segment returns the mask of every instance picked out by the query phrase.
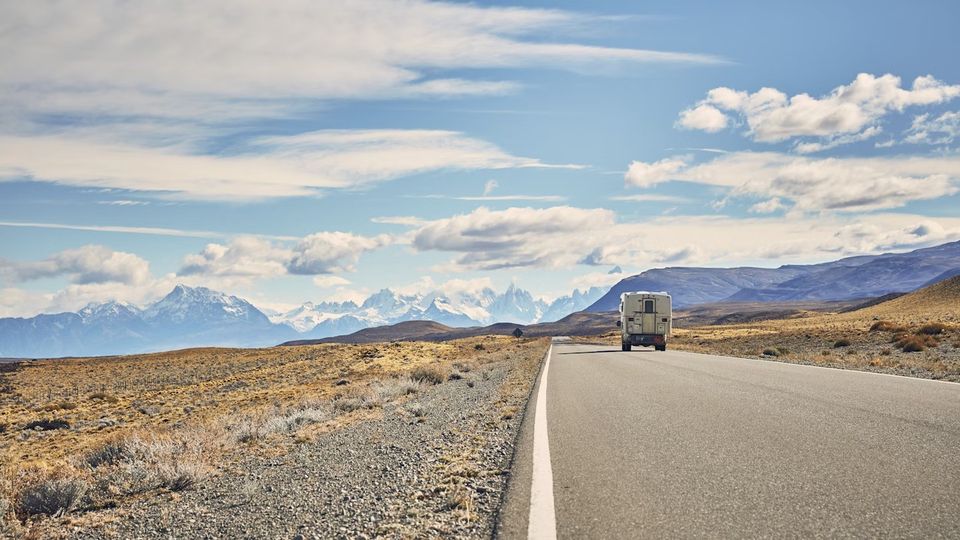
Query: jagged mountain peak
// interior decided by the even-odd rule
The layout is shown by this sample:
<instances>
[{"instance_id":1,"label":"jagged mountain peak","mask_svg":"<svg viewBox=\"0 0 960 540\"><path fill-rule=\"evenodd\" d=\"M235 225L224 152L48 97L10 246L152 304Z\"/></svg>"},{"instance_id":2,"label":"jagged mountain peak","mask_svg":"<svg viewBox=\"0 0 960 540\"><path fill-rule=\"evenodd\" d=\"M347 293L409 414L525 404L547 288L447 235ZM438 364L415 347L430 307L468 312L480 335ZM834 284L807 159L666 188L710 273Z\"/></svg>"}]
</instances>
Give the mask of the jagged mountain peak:
<instances>
[{"instance_id":1,"label":"jagged mountain peak","mask_svg":"<svg viewBox=\"0 0 960 540\"><path fill-rule=\"evenodd\" d=\"M137 307L125 301L112 300L107 302L97 303L90 303L76 313L86 321L105 318L117 318L124 317L128 318L137 316L142 311Z\"/></svg>"},{"instance_id":2,"label":"jagged mountain peak","mask_svg":"<svg viewBox=\"0 0 960 540\"><path fill-rule=\"evenodd\" d=\"M183 323L191 320L205 325L212 321L248 320L246 321L269 322L266 316L250 303L243 299L204 287L190 287L179 283L170 293L147 307L143 312L146 320L163 320L173 323Z\"/></svg>"}]
</instances>

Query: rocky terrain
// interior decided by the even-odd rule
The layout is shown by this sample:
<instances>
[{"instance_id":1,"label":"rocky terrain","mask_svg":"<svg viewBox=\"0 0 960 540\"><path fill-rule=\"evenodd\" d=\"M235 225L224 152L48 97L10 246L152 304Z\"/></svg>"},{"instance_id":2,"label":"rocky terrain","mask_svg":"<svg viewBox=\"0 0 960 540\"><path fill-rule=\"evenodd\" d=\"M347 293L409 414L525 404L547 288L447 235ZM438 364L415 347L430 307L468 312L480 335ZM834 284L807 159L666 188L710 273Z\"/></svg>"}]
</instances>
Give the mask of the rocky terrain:
<instances>
[{"instance_id":1,"label":"rocky terrain","mask_svg":"<svg viewBox=\"0 0 960 540\"><path fill-rule=\"evenodd\" d=\"M282 374L259 388L234 384L245 377L227 377L228 392L253 398L249 407L214 405L221 414L203 414L203 401L187 416L173 398L153 411L154 417L139 412L132 418L179 418L165 427L124 424L78 431L71 427L82 422L68 411L54 412L49 419L72 418L69 428L6 440L7 457L20 456L21 469L4 471L0 500L7 533L13 536L88 538L181 538L214 537L253 538L474 537L490 535L505 484L522 411L546 347L546 340L519 342L512 338L486 337L449 344L397 344L378 347L328 346L278 348L271 372L293 363L291 372L302 372L305 363L323 363L326 367L292 387ZM255 379L260 372L237 350L230 364ZM263 391L273 396L265 407L252 404ZM23 433L25 417L17 416L10 430ZM219 356L227 359L232 351L220 350ZM312 348L322 353L310 359ZM30 444L43 438L47 445Z\"/></svg>"}]
</instances>

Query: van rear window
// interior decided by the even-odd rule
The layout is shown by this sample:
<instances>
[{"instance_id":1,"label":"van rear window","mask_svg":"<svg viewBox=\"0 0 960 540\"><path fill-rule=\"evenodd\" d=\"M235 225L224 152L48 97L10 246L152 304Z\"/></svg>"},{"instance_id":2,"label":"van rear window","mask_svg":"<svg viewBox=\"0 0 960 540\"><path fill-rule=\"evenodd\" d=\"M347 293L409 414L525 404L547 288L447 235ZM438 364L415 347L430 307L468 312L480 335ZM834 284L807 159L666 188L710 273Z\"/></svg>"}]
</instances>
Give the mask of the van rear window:
<instances>
[{"instance_id":1,"label":"van rear window","mask_svg":"<svg viewBox=\"0 0 960 540\"><path fill-rule=\"evenodd\" d=\"M651 299L647 299L649 300L644 300L644 313L655 313L655 301Z\"/></svg>"}]
</instances>

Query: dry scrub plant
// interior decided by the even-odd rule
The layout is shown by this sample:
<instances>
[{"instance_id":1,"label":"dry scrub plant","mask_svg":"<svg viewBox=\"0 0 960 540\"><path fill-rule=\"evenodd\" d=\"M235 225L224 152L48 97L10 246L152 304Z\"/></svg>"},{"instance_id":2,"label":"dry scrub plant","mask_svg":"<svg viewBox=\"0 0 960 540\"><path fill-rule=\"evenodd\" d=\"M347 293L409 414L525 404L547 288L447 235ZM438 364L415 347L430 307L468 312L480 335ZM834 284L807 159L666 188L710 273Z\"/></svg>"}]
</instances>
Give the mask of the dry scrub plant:
<instances>
[{"instance_id":1,"label":"dry scrub plant","mask_svg":"<svg viewBox=\"0 0 960 540\"><path fill-rule=\"evenodd\" d=\"M418 367L411 372L410 377L415 380L423 383L432 384L439 384L447 380L448 376L447 369L440 365L427 365Z\"/></svg>"}]
</instances>

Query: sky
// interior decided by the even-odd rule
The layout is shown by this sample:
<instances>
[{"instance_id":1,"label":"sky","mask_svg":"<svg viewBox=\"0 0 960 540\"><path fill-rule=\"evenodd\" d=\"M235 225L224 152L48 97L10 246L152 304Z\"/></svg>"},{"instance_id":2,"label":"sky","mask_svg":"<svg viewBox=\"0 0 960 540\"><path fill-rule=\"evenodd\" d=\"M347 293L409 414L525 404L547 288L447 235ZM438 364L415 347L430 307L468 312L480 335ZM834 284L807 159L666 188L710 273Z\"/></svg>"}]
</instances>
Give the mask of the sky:
<instances>
[{"instance_id":1,"label":"sky","mask_svg":"<svg viewBox=\"0 0 960 540\"><path fill-rule=\"evenodd\" d=\"M84 2L0 0L0 103L0 317L80 309L86 303L119 300L141 304L160 298L176 284L201 285L245 297L259 306L282 310L307 301L359 299L384 287L406 292L519 286L547 299L662 266L775 266L913 249L960 239L960 39L960 4L953 2L602 2L244 1L220 2L91 0Z\"/></svg>"}]
</instances>

